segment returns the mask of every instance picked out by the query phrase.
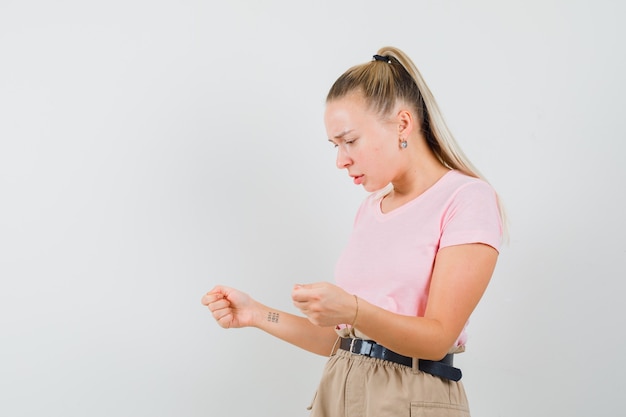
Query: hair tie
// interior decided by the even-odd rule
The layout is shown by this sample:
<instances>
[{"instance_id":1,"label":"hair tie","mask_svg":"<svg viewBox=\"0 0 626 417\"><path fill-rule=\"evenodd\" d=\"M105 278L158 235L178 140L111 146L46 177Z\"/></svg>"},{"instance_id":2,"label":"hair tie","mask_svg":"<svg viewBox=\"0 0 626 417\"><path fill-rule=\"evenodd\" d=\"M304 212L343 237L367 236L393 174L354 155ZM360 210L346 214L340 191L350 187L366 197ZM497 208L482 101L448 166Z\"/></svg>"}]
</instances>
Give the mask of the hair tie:
<instances>
[{"instance_id":1,"label":"hair tie","mask_svg":"<svg viewBox=\"0 0 626 417\"><path fill-rule=\"evenodd\" d=\"M387 62L387 63L391 63L391 57L389 56L373 55L373 60Z\"/></svg>"}]
</instances>

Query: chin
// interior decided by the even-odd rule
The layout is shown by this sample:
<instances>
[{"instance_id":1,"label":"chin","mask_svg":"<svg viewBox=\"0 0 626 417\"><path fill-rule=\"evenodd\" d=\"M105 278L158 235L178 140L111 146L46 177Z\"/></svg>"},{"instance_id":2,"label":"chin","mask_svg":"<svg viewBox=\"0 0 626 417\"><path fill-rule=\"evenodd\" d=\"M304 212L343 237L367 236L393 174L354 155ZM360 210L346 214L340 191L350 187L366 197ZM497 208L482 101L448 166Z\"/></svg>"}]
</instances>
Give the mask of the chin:
<instances>
[{"instance_id":1,"label":"chin","mask_svg":"<svg viewBox=\"0 0 626 417\"><path fill-rule=\"evenodd\" d=\"M366 184L363 184L363 187L365 191L372 193L372 192L376 192L380 190L385 187L378 186L374 186Z\"/></svg>"}]
</instances>

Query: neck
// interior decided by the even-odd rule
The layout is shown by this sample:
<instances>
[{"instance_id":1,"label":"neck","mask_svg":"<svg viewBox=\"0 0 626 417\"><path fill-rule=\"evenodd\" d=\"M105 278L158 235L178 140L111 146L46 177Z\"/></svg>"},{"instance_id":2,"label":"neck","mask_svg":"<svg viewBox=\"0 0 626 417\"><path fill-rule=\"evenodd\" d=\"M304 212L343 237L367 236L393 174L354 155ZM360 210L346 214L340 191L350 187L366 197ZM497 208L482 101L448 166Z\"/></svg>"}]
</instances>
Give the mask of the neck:
<instances>
[{"instance_id":1,"label":"neck","mask_svg":"<svg viewBox=\"0 0 626 417\"><path fill-rule=\"evenodd\" d=\"M431 151L428 149L416 150L412 153L412 157L408 157L407 164L408 168L397 178L392 183L394 190L393 194L399 197L415 198L429 188L450 170L442 164Z\"/></svg>"},{"instance_id":2,"label":"neck","mask_svg":"<svg viewBox=\"0 0 626 417\"><path fill-rule=\"evenodd\" d=\"M422 149L421 158L408 158L407 163L409 167L396 180L392 181L393 189L384 199L382 203L382 207L384 212L390 211L414 199L431 187L450 170L441 163L429 150L424 153ZM419 155L420 151L416 150L413 155Z\"/></svg>"}]
</instances>

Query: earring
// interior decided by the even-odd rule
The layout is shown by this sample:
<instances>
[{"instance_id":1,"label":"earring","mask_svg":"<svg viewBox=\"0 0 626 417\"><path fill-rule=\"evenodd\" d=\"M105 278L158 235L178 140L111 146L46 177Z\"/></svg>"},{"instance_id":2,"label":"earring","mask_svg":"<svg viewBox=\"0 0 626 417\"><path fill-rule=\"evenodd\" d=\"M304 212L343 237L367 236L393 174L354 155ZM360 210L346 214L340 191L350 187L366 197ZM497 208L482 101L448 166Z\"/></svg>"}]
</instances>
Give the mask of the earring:
<instances>
[{"instance_id":1,"label":"earring","mask_svg":"<svg viewBox=\"0 0 626 417\"><path fill-rule=\"evenodd\" d=\"M406 149L408 145L407 141L405 140L407 139L401 139L400 146L402 149Z\"/></svg>"}]
</instances>

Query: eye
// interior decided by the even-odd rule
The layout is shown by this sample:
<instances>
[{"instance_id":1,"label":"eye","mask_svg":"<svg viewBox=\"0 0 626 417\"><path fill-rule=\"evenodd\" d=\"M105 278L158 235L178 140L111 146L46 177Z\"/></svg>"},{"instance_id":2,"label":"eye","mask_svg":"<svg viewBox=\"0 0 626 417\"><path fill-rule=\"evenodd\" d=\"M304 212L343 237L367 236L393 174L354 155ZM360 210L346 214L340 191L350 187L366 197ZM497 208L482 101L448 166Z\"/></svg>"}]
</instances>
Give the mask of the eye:
<instances>
[{"instance_id":1,"label":"eye","mask_svg":"<svg viewBox=\"0 0 626 417\"><path fill-rule=\"evenodd\" d=\"M357 139L352 139L350 140L345 140L345 144L349 145L353 144L356 140Z\"/></svg>"}]
</instances>

